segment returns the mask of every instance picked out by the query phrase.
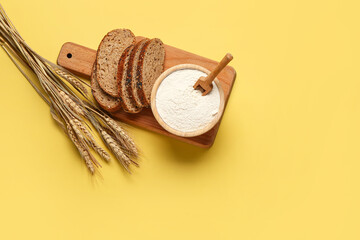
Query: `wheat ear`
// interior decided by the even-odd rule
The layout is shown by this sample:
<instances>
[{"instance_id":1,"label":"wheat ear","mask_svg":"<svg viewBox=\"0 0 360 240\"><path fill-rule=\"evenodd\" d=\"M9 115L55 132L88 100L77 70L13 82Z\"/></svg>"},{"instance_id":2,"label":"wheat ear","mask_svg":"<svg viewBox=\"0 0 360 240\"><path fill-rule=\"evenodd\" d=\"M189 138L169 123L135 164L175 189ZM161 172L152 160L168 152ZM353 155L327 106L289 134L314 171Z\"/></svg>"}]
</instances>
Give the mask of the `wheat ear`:
<instances>
[{"instance_id":1,"label":"wheat ear","mask_svg":"<svg viewBox=\"0 0 360 240\"><path fill-rule=\"evenodd\" d=\"M76 88L80 89L83 93L87 94L88 92L88 91L82 83L76 78L71 75L60 69L56 69L56 71L55 72L60 76L66 80L72 85Z\"/></svg>"},{"instance_id":2,"label":"wheat ear","mask_svg":"<svg viewBox=\"0 0 360 240\"><path fill-rule=\"evenodd\" d=\"M89 84L69 72L65 69L49 61L38 54L26 43L8 17L0 3L0 46L3 48L10 58L36 91L49 106L51 115L54 119L64 130L76 147L90 172L94 173L96 169L100 165L94 157L90 148L92 148L107 161L109 158L109 153L99 146L92 133L91 127L95 128L106 145L114 154L114 155L129 172L129 164L138 165L135 161L138 152L133 141L121 127L118 127L116 122L109 119L105 120L106 114L94 104L90 100L87 95ZM29 77L23 68L27 68L36 75L36 78ZM90 120L91 126L86 122Z\"/></svg>"},{"instance_id":3,"label":"wheat ear","mask_svg":"<svg viewBox=\"0 0 360 240\"><path fill-rule=\"evenodd\" d=\"M120 146L105 130L101 130L101 132L100 132L103 137L103 138L111 150L112 150L116 157L122 164L126 170L130 173L131 173L130 169L128 167L132 162L125 154L122 150Z\"/></svg>"},{"instance_id":4,"label":"wheat ear","mask_svg":"<svg viewBox=\"0 0 360 240\"><path fill-rule=\"evenodd\" d=\"M133 140L126 132L122 127L118 125L116 121L106 116L104 119L108 125L112 128L119 137L122 141L128 148L129 152L136 157L138 156L138 150Z\"/></svg>"},{"instance_id":5,"label":"wheat ear","mask_svg":"<svg viewBox=\"0 0 360 240\"><path fill-rule=\"evenodd\" d=\"M78 119L75 118L70 120L70 124L73 125L77 126L85 135L87 138L87 140L90 145L104 160L109 161L110 161L110 157L109 153L102 148L102 147L97 144L93 136L90 132Z\"/></svg>"},{"instance_id":6,"label":"wheat ear","mask_svg":"<svg viewBox=\"0 0 360 240\"><path fill-rule=\"evenodd\" d=\"M80 154L84 160L86 165L92 174L95 172L94 165L91 159L90 154L86 149L86 148L82 146L78 140L74 131L70 125L71 124L67 123L67 130L69 137L77 148L80 153Z\"/></svg>"},{"instance_id":7,"label":"wheat ear","mask_svg":"<svg viewBox=\"0 0 360 240\"><path fill-rule=\"evenodd\" d=\"M82 108L69 97L64 91L60 90L59 89L59 93L64 102L70 107L73 111L82 116L84 116L84 112Z\"/></svg>"}]
</instances>

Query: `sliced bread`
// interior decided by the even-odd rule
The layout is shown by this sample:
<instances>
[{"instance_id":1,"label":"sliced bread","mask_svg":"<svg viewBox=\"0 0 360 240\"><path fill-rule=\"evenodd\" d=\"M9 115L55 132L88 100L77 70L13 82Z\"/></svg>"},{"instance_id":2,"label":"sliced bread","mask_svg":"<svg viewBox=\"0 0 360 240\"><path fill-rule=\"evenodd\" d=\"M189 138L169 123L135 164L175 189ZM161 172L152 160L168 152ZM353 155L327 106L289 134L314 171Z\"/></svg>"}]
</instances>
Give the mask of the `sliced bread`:
<instances>
[{"instance_id":1,"label":"sliced bread","mask_svg":"<svg viewBox=\"0 0 360 240\"><path fill-rule=\"evenodd\" d=\"M122 98L122 107L124 111L131 113L136 113L141 111L141 108L138 108L135 103L134 99L128 94L128 91L126 87L126 82L128 65L130 57L134 47L134 45L130 45L130 46L126 48L123 52L119 62L118 64L117 81L119 85L121 100Z\"/></svg>"},{"instance_id":2,"label":"sliced bread","mask_svg":"<svg viewBox=\"0 0 360 240\"><path fill-rule=\"evenodd\" d=\"M137 93L140 100L143 106L150 106L150 100L152 88L156 80L160 75L163 71L164 67L165 54L165 50L163 42L159 39L155 38L146 43L141 50L137 67L136 76L136 81Z\"/></svg>"},{"instance_id":3,"label":"sliced bread","mask_svg":"<svg viewBox=\"0 0 360 240\"><path fill-rule=\"evenodd\" d=\"M96 61L95 63L92 70L91 79L91 85L92 93L95 99L102 109L103 109L109 112L115 112L121 109L121 99L119 98L115 98L105 93L100 87L96 79Z\"/></svg>"},{"instance_id":4,"label":"sliced bread","mask_svg":"<svg viewBox=\"0 0 360 240\"><path fill-rule=\"evenodd\" d=\"M141 101L137 93L136 86L136 71L138 63L141 50L146 43L151 40L146 38L140 41L135 45L133 50L130 56L128 67L127 71L126 86L128 93L129 96L133 99L135 104L138 108L145 107L141 102Z\"/></svg>"},{"instance_id":5,"label":"sliced bread","mask_svg":"<svg viewBox=\"0 0 360 240\"><path fill-rule=\"evenodd\" d=\"M96 79L102 90L103 90L108 94L113 97L120 97L120 92L119 87L117 83L116 78L118 68L118 64L120 57L125 49L130 45L135 43L135 36L130 30L126 29L115 29L107 34L103 39L100 44L98 48L96 59L96 68L97 70Z\"/></svg>"}]
</instances>

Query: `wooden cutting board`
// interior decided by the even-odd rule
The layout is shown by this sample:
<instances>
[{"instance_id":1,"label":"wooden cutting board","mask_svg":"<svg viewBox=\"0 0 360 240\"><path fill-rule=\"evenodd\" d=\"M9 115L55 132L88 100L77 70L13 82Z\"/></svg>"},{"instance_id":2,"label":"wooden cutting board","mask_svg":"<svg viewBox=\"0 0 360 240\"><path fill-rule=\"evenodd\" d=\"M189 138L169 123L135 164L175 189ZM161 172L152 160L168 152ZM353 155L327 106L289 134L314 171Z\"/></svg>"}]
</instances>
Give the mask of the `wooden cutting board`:
<instances>
[{"instance_id":1,"label":"wooden cutting board","mask_svg":"<svg viewBox=\"0 0 360 240\"><path fill-rule=\"evenodd\" d=\"M196 137L186 138L174 135L168 132L160 126L154 117L150 108L142 110L139 114L131 114L121 111L110 114L115 118L126 123L168 136L200 147L207 148L211 147L214 142L221 120L221 118L216 126L204 134ZM90 79L91 72L94 61L95 63L96 50L91 49L71 42L67 42L62 47L58 56L57 63L75 74L85 78ZM165 44L165 70L175 65L187 63L196 64L206 68L212 71L216 66L218 62L185 51ZM236 76L234 68L227 66L217 77L219 80L224 92L225 102L225 108L233 86ZM144 37L136 37L137 41L140 41Z\"/></svg>"}]
</instances>

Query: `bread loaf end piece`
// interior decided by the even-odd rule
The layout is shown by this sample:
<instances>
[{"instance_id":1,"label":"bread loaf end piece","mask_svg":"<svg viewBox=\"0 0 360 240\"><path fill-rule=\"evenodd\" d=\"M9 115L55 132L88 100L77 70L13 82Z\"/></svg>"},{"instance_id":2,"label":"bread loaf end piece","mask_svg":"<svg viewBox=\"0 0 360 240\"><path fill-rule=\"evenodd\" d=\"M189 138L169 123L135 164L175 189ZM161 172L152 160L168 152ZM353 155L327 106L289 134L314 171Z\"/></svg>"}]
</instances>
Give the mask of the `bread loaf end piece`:
<instances>
[{"instance_id":1,"label":"bread loaf end piece","mask_svg":"<svg viewBox=\"0 0 360 240\"><path fill-rule=\"evenodd\" d=\"M116 76L118 67L118 63L123 51L130 45L135 43L135 36L130 30L126 29L116 29L109 32L102 40L98 48L96 58L96 68L97 70L96 79L102 90L113 97L120 97L120 91L116 80Z\"/></svg>"},{"instance_id":2,"label":"bread loaf end piece","mask_svg":"<svg viewBox=\"0 0 360 240\"><path fill-rule=\"evenodd\" d=\"M91 87L92 93L96 101L100 106L100 107L106 111L111 112L115 112L121 109L121 99L119 98L115 98L105 93L101 88L96 79L96 61L93 66L93 68L91 76Z\"/></svg>"}]
</instances>

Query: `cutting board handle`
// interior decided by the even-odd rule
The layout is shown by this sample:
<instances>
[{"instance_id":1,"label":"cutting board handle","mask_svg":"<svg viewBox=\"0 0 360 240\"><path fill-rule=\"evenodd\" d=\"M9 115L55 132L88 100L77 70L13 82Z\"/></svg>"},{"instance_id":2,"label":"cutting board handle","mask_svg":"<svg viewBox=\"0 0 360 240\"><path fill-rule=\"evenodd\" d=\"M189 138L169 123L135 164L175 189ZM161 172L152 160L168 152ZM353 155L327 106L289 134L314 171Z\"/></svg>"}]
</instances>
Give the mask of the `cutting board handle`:
<instances>
[{"instance_id":1,"label":"cutting board handle","mask_svg":"<svg viewBox=\"0 0 360 240\"><path fill-rule=\"evenodd\" d=\"M91 74L92 67L95 61L96 57L96 51L92 49L70 42L68 42L62 45L57 61L58 65L59 65L80 76L86 78L90 78Z\"/></svg>"}]
</instances>

